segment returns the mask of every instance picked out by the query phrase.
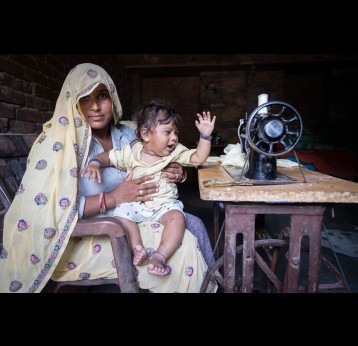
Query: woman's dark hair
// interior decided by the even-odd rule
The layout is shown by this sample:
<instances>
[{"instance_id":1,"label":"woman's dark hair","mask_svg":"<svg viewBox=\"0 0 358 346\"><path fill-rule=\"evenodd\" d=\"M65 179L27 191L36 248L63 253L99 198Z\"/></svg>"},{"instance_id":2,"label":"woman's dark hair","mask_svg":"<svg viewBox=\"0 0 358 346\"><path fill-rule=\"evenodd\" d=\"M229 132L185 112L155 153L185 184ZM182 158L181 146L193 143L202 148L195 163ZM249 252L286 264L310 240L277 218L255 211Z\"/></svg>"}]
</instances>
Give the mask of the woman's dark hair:
<instances>
[{"instance_id":1,"label":"woman's dark hair","mask_svg":"<svg viewBox=\"0 0 358 346\"><path fill-rule=\"evenodd\" d=\"M159 124L167 124L172 122L176 128L180 128L179 127L182 121L181 117L177 111L171 106L170 102L163 100L153 100L146 104L140 112L137 121L137 128L136 132L138 139L142 138L140 134L142 129L145 128L148 130L153 130Z\"/></svg>"}]
</instances>

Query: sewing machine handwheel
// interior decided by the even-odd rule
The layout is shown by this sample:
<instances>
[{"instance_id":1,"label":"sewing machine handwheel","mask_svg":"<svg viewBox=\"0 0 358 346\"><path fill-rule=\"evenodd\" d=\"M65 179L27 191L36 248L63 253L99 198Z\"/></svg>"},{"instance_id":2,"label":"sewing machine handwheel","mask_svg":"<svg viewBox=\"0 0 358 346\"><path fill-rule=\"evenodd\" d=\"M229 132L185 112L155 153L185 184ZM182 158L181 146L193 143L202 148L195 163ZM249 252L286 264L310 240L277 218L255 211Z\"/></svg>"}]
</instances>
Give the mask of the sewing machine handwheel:
<instances>
[{"instance_id":1,"label":"sewing machine handwheel","mask_svg":"<svg viewBox=\"0 0 358 346\"><path fill-rule=\"evenodd\" d=\"M200 289L200 293L212 293L212 280L215 279L219 287L219 292L224 292L224 256L221 256L207 273L204 279ZM288 240L274 239L267 239L263 240L259 240L254 242L254 246L257 251L262 248L264 249L270 247L271 251L277 252L282 247L288 246ZM241 245L236 247L236 261L235 265L237 269L236 274L234 290L235 293L239 293L241 290L242 276L241 278L242 261L242 257L243 245ZM269 262L270 269L269 270L271 273L275 271L276 267L272 268ZM276 290L280 291L282 285L280 282ZM267 271L266 267L263 269Z\"/></svg>"},{"instance_id":2,"label":"sewing machine handwheel","mask_svg":"<svg viewBox=\"0 0 358 346\"><path fill-rule=\"evenodd\" d=\"M281 101L270 101L259 106L252 112L248 119L246 126L246 138L251 147L258 152L268 156L276 156L284 154L292 150L299 140L302 134L303 129L302 120L297 110L289 104Z\"/></svg>"}]
</instances>

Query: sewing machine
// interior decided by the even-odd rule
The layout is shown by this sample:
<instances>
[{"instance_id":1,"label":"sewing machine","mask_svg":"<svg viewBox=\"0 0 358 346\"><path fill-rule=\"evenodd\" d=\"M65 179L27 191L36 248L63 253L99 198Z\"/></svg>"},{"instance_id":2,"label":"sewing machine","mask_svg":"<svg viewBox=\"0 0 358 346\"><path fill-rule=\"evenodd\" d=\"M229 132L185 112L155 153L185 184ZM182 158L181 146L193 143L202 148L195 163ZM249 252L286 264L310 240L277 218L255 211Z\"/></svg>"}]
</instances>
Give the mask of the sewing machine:
<instances>
[{"instance_id":1,"label":"sewing machine","mask_svg":"<svg viewBox=\"0 0 358 346\"><path fill-rule=\"evenodd\" d=\"M277 157L291 151L298 142L302 133L302 120L296 109L289 104L279 101L266 102L260 94L259 105L248 118L241 121L238 130L242 153L236 154L245 156L243 168L215 165L199 169L198 178L201 199L213 202L213 212L214 254L223 229L225 233L224 242L224 253L209 270L202 284L201 292L210 291L210 281L214 277L223 285L225 293L242 292L252 292L258 289L263 292L287 292L291 293L305 291L311 293L340 288L345 292L351 292L344 276L333 264L328 262L320 253L322 223L326 203L358 203L358 184L339 179L310 170L304 174L300 166L283 168L280 164L277 172ZM268 234L264 217L268 215L276 215L281 219L283 214L289 216L289 223L278 233L274 230ZM320 283L320 273L321 263L336 278L335 282ZM220 215L223 206L225 219L219 233ZM278 261L283 267L278 271ZM307 281L301 280L307 274ZM280 229L281 220L276 226ZM304 247L300 246L304 238ZM234 178L229 178L227 172ZM242 241L242 245L237 244Z\"/></svg>"},{"instance_id":2,"label":"sewing machine","mask_svg":"<svg viewBox=\"0 0 358 346\"><path fill-rule=\"evenodd\" d=\"M301 118L297 110L290 104L280 101L273 101L267 102L268 94L262 94L258 96L259 100L259 106L245 119L240 119L240 124L238 128L238 135L241 146L241 151L247 156L243 168L224 166L225 169L237 183L252 185L275 184L284 184L296 182L296 180L277 172L277 157L291 151L298 142L302 134L303 127ZM297 156L296 157L298 164L299 162Z\"/></svg>"}]
</instances>

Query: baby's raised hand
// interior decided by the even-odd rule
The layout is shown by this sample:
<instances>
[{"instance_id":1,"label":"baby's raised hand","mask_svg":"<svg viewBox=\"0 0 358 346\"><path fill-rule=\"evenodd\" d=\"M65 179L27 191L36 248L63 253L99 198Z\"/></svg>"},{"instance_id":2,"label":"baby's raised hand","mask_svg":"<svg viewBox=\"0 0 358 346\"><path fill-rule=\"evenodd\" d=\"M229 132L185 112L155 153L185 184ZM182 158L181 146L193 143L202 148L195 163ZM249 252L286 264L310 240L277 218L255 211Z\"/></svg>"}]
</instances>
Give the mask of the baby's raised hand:
<instances>
[{"instance_id":1,"label":"baby's raised hand","mask_svg":"<svg viewBox=\"0 0 358 346\"><path fill-rule=\"evenodd\" d=\"M211 117L210 112L203 112L202 115L199 113L197 113L198 118L199 119L195 121L196 126L200 133L207 136L210 136L214 128L216 117L217 116L213 116L212 120Z\"/></svg>"},{"instance_id":2,"label":"baby's raised hand","mask_svg":"<svg viewBox=\"0 0 358 346\"><path fill-rule=\"evenodd\" d=\"M100 165L98 162L94 161L92 161L86 168L85 167L81 173L81 177L82 177L86 174L87 180L88 182L91 178L93 181L97 181L96 180L100 183L102 182L101 169Z\"/></svg>"}]
</instances>

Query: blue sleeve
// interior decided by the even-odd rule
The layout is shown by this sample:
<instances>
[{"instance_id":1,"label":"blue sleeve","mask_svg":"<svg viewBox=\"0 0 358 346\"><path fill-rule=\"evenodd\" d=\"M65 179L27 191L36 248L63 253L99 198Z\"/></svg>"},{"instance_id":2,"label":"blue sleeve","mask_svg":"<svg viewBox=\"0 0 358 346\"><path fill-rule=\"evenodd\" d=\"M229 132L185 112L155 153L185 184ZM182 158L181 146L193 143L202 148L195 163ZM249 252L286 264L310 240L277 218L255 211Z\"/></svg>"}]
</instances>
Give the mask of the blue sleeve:
<instances>
[{"instance_id":1,"label":"blue sleeve","mask_svg":"<svg viewBox=\"0 0 358 346\"><path fill-rule=\"evenodd\" d=\"M80 196L79 200L78 211L78 218L81 219L82 219L85 205L85 196Z\"/></svg>"}]
</instances>

